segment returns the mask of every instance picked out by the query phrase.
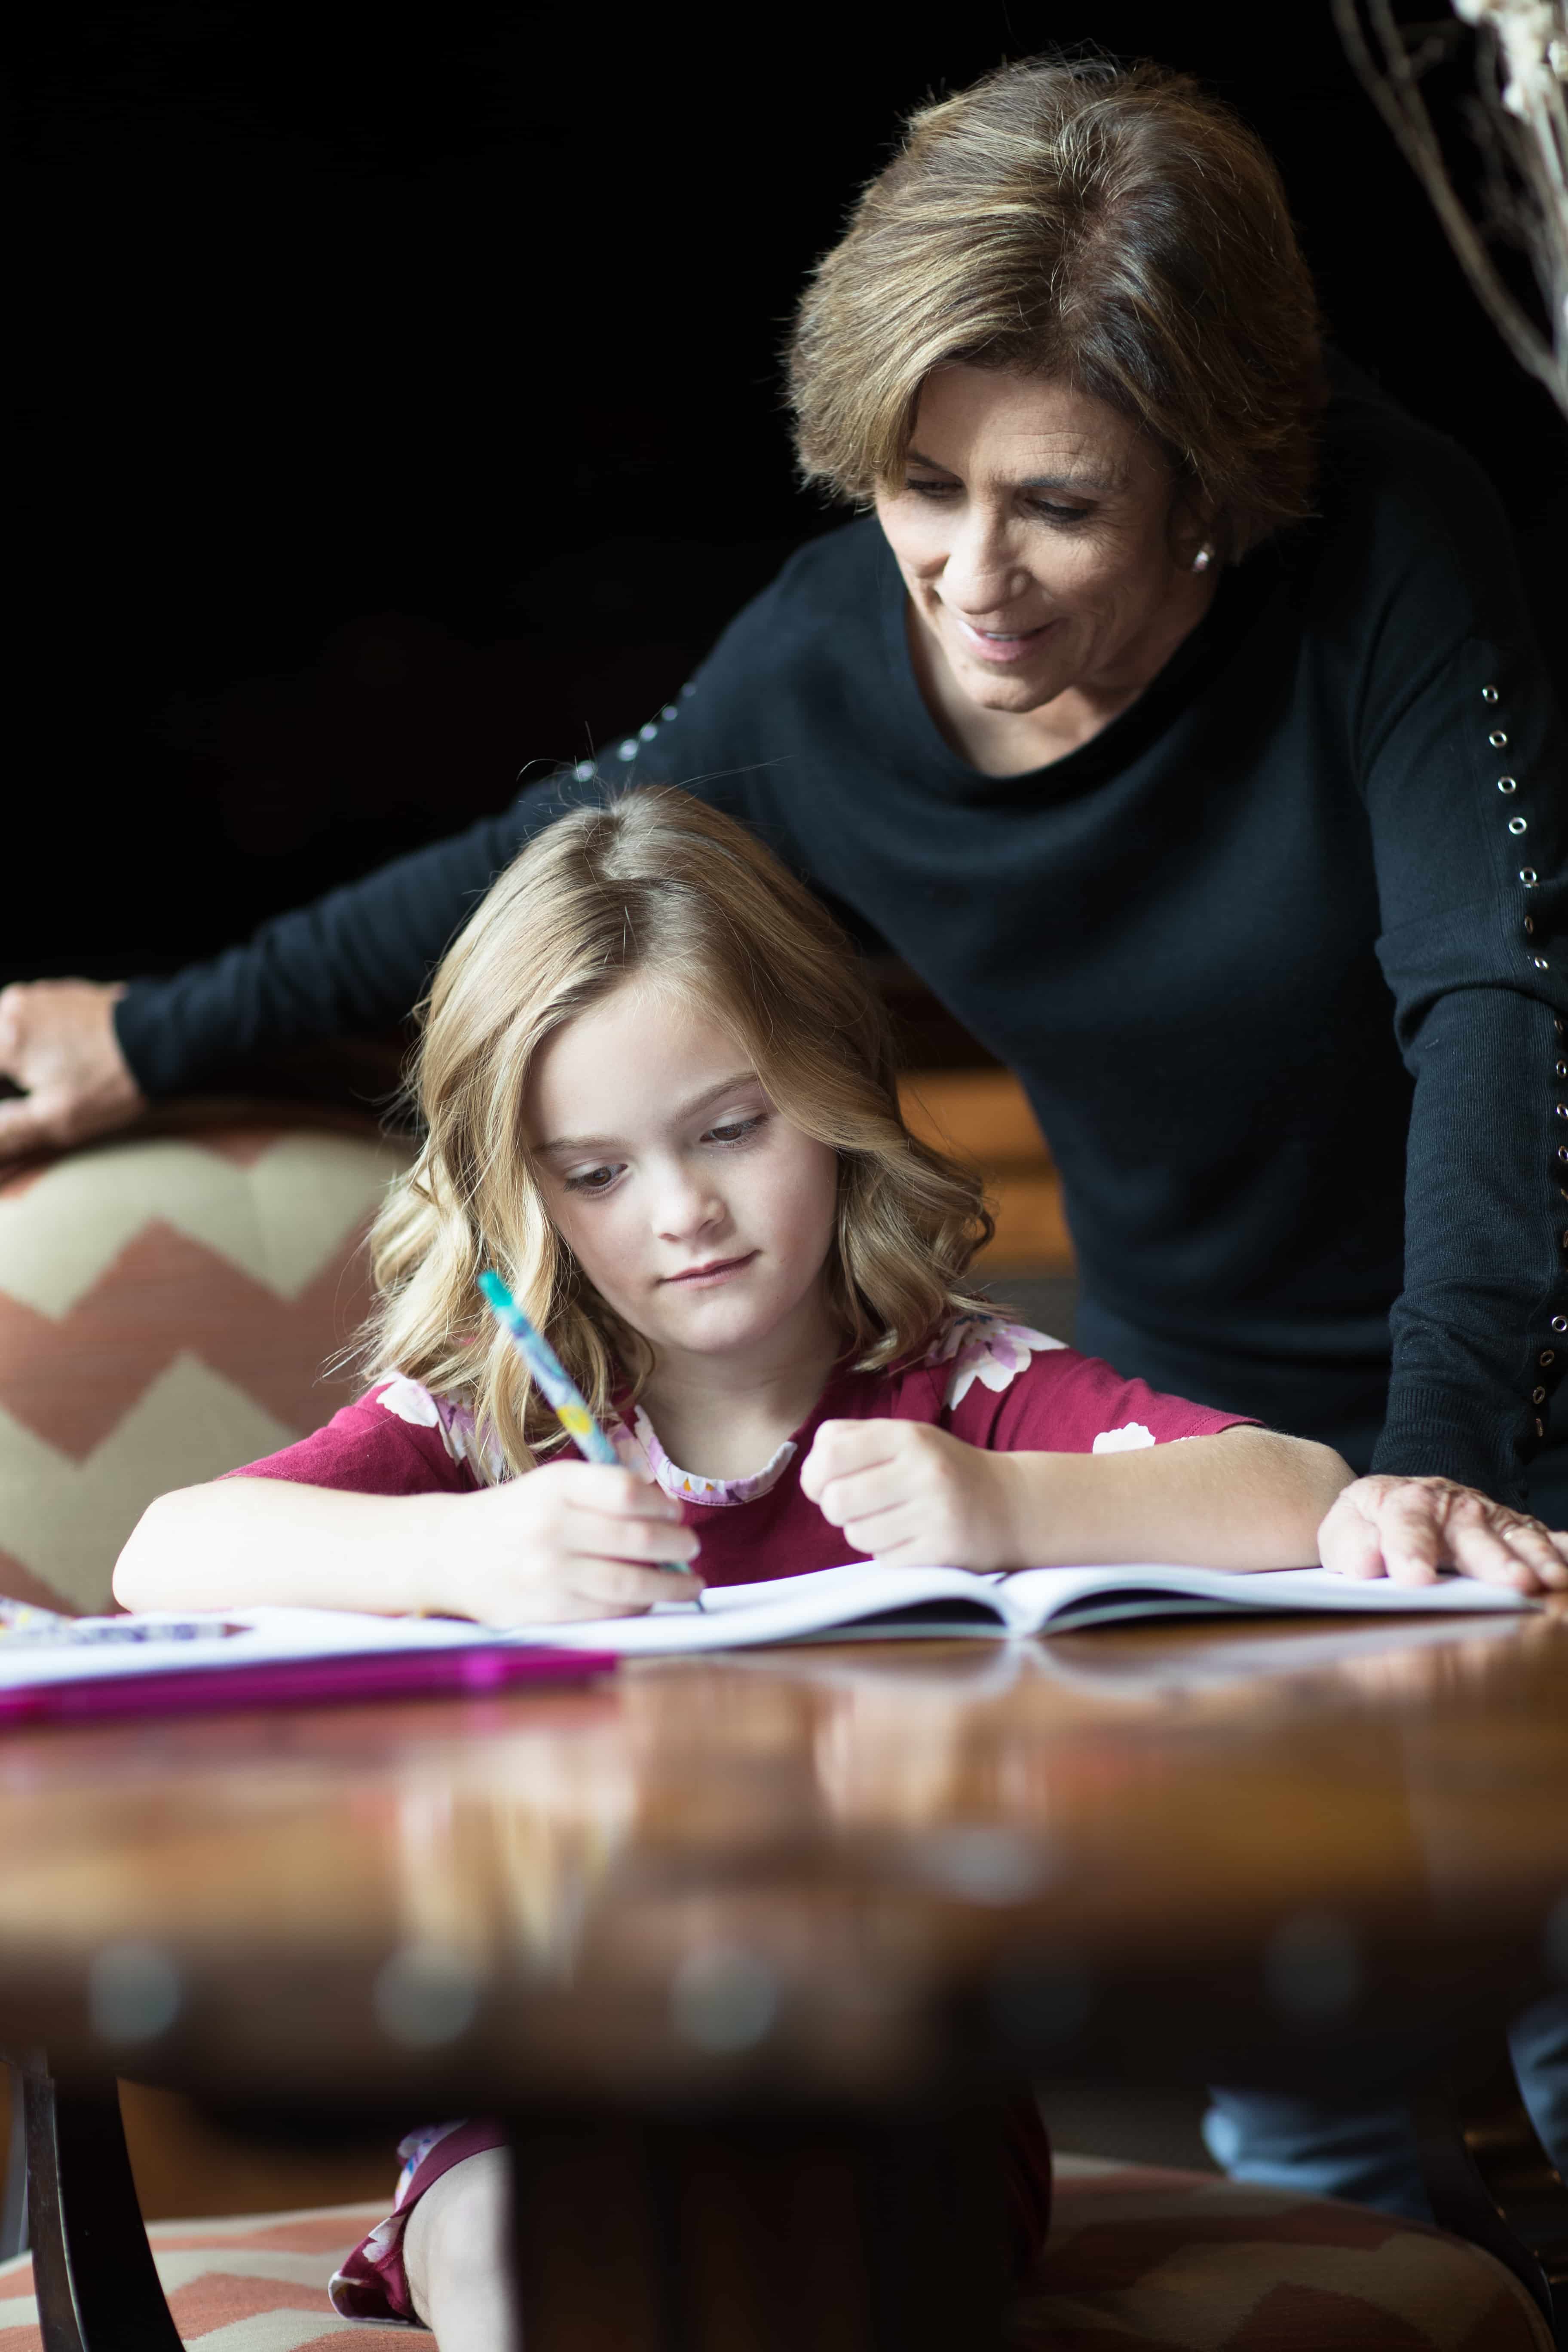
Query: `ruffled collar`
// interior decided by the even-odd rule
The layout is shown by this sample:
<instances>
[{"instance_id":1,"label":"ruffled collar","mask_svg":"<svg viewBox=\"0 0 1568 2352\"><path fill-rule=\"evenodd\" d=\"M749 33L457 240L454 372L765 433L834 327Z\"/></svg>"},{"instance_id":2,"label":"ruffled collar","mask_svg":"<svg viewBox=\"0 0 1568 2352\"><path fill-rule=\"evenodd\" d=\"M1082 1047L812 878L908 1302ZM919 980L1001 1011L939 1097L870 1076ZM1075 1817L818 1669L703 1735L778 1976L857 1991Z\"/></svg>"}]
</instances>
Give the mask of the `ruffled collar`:
<instances>
[{"instance_id":1,"label":"ruffled collar","mask_svg":"<svg viewBox=\"0 0 1568 2352\"><path fill-rule=\"evenodd\" d=\"M668 1496L679 1501L690 1500L711 1507L731 1507L756 1500L773 1489L798 1451L795 1439L785 1439L756 1473L745 1477L717 1479L684 1470L671 1461L644 1408L635 1407L629 1427L623 1417L613 1439L629 1466L645 1469Z\"/></svg>"}]
</instances>

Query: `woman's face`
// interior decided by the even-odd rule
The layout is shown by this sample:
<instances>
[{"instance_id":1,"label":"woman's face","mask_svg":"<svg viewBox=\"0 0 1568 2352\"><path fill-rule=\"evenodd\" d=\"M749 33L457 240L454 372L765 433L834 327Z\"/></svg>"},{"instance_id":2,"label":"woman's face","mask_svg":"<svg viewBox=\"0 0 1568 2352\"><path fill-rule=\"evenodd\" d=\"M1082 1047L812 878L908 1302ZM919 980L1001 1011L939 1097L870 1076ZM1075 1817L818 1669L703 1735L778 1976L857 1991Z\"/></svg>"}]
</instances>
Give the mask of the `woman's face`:
<instances>
[{"instance_id":1,"label":"woman's face","mask_svg":"<svg viewBox=\"0 0 1568 2352\"><path fill-rule=\"evenodd\" d=\"M1174 550L1167 543L1173 496L1170 472L1159 454L1130 421L1102 403L1056 380L953 364L935 370L921 391L902 484L879 494L876 509L920 619L959 693L983 710L1032 712L1071 688L1117 695L1129 682L1138 691L1149 646L1168 628L1172 604L1191 601L1201 582L1189 569L1199 534Z\"/></svg>"},{"instance_id":2,"label":"woman's face","mask_svg":"<svg viewBox=\"0 0 1568 2352\"><path fill-rule=\"evenodd\" d=\"M748 1055L732 1032L680 992L634 978L557 1031L536 1059L526 1095L525 1121L531 1159L552 1221L608 1305L667 1360L671 1354L740 1359L817 1339L826 1312L825 1269L836 1230L837 1154L788 1122L773 1107Z\"/></svg>"}]
</instances>

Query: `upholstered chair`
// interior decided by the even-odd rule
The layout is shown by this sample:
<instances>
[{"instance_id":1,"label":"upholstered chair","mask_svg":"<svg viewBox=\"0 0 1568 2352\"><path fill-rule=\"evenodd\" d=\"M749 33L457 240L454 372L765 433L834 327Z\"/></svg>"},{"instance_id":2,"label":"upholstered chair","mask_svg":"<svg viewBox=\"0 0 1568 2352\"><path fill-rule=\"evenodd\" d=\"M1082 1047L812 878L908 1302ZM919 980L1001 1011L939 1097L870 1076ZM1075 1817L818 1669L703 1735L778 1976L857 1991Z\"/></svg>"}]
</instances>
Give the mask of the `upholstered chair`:
<instances>
[{"instance_id":1,"label":"upholstered chair","mask_svg":"<svg viewBox=\"0 0 1568 2352\"><path fill-rule=\"evenodd\" d=\"M322 1369L349 1339L367 1299L362 1243L368 1220L402 1155L368 1118L309 1107L210 1103L172 1109L148 1128L0 1175L0 1591L74 1613L110 1608L110 1579L119 1549L151 1498L259 1456L317 1425L353 1392L353 1381Z\"/></svg>"}]
</instances>

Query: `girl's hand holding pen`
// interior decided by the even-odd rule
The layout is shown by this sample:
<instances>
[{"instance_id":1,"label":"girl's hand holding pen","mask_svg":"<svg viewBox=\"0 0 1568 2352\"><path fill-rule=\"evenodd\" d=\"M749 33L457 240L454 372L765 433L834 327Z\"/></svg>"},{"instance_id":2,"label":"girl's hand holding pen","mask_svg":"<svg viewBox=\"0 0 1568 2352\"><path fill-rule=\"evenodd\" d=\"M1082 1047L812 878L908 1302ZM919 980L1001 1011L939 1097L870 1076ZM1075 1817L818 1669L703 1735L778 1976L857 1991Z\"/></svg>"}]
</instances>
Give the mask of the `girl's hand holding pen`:
<instances>
[{"instance_id":1,"label":"girl's hand holding pen","mask_svg":"<svg viewBox=\"0 0 1568 2352\"><path fill-rule=\"evenodd\" d=\"M698 1537L682 1524L679 1505L626 1468L566 1460L547 1464L523 1476L472 1496L440 1498L447 1505L431 1561L429 1607L500 1625L643 1613L657 1601L692 1599L700 1583L689 1570L699 1551Z\"/></svg>"}]
</instances>

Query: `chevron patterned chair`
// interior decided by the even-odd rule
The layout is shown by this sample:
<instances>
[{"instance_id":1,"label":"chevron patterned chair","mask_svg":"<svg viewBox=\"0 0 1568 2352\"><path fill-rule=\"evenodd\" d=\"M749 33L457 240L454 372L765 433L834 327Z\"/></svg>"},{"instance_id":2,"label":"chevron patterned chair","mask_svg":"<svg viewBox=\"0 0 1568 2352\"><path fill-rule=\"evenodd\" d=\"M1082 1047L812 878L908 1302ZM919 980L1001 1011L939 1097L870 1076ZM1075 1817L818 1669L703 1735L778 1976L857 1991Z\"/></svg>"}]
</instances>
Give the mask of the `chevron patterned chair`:
<instances>
[{"instance_id":1,"label":"chevron patterned chair","mask_svg":"<svg viewBox=\"0 0 1568 2352\"><path fill-rule=\"evenodd\" d=\"M1299 2200L1210 2179L1062 2158L1050 2247L1009 2315L1005 2352L1551 2352L1552 2336L1529 2297L1500 2263L1459 2241L1352 2207ZM408 2327L342 2319L330 2309L326 2283L342 2255L380 2217L385 2207L365 2204L152 2225L149 2235L174 2324L191 2352L326 2352L350 2336L363 2352L398 2352L411 2341ZM29 2256L0 2263L0 2344L6 2352L43 2352Z\"/></svg>"},{"instance_id":2,"label":"chevron patterned chair","mask_svg":"<svg viewBox=\"0 0 1568 2352\"><path fill-rule=\"evenodd\" d=\"M366 1118L323 1108L212 1103L163 1114L156 1124L0 1177L0 1591L78 1613L110 1608L110 1580L117 1553L148 1501L167 1488L195 1483L279 1447L322 1422L352 1391L352 1383L322 1377L321 1365L351 1334L367 1296L360 1247L368 1220L401 1157Z\"/></svg>"},{"instance_id":3,"label":"chevron patterned chair","mask_svg":"<svg viewBox=\"0 0 1568 2352\"><path fill-rule=\"evenodd\" d=\"M135 1132L0 1177L0 1591L75 1612L104 1610L118 1549L151 1497L275 1448L323 1420L349 1391L320 1369L351 1332L365 1301L361 1237L400 1155L364 1118L323 1108L211 1103L172 1111ZM1012 2352L1547 2352L1552 2339L1534 2304L1500 2263L1460 2240L1347 2206L1294 2199L1205 2176L1118 2165L1061 2157L1049 2249L1012 2315ZM332 2315L324 2288L335 2263L384 2207L333 2207L153 2224L151 2233L176 2325L186 2345L319 2352L356 2324ZM1049 1162L1007 1080L925 1084L921 1109L935 1131L966 1139L997 1181L1010 1271L1071 1272ZM0 2347L36 2352L42 2344L26 2254L0 2264ZM191 2131L188 2212L212 2213L212 2136ZM275 2204L290 2205L299 2176L279 2169ZM406 2333L369 2326L361 2340L391 2346ZM165 2200L181 2168L160 2148ZM254 2161L241 2193L257 2201Z\"/></svg>"}]
</instances>

